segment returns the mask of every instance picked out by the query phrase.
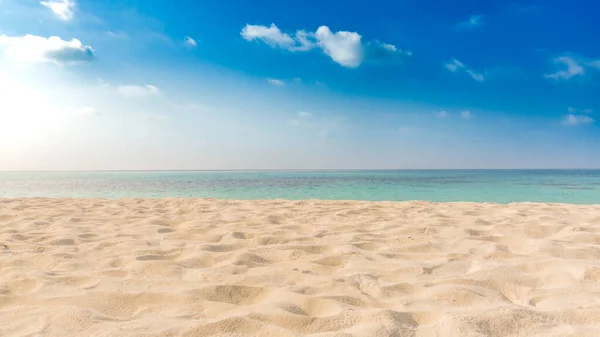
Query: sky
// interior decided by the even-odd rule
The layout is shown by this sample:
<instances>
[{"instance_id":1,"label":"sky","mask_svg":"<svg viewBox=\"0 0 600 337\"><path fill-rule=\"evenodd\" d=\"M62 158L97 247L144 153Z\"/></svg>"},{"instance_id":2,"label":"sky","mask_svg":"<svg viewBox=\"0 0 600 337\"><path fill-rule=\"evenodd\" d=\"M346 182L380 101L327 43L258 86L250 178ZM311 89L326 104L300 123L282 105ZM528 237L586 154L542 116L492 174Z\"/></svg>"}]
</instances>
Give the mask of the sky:
<instances>
[{"instance_id":1,"label":"sky","mask_svg":"<svg viewBox=\"0 0 600 337\"><path fill-rule=\"evenodd\" d=\"M98 0L0 0L0 170L370 169L551 168L600 168L600 20L596 20L600 5L596 0L510 1L489 0L316 1L306 0L300 5L286 1Z\"/></svg>"}]
</instances>

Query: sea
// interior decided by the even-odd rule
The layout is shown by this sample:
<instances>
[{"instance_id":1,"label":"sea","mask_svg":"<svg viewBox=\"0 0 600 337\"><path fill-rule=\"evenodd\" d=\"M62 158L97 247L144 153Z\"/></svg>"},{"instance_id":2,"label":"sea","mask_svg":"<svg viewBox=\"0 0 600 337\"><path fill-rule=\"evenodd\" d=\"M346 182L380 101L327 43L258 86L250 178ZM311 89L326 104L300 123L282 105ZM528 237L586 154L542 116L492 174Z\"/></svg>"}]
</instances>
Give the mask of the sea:
<instances>
[{"instance_id":1,"label":"sea","mask_svg":"<svg viewBox=\"0 0 600 337\"><path fill-rule=\"evenodd\" d=\"M0 197L57 197L80 198L178 198L261 199L319 199L342 200L394 201L422 200L440 202L492 202L496 203L533 202L586 204L600 204L600 170L359 170L355 171L102 171L80 172L0 172Z\"/></svg>"}]
</instances>

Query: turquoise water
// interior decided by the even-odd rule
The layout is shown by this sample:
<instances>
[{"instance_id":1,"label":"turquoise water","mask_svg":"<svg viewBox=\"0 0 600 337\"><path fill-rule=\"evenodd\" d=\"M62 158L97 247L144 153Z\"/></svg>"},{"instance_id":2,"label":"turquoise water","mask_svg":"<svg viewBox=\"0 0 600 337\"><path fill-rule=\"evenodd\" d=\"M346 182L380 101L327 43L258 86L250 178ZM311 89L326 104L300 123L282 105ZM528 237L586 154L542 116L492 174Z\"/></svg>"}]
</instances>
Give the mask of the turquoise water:
<instances>
[{"instance_id":1,"label":"turquoise water","mask_svg":"<svg viewBox=\"0 0 600 337\"><path fill-rule=\"evenodd\" d=\"M245 199L315 199L404 201L409 200L493 202L504 203L526 201L574 203L585 204L600 203L600 170L401 170L397 171L323 171L285 172L167 171L79 172L0 172L0 197L89 197L112 198L141 197L187 197Z\"/></svg>"}]
</instances>

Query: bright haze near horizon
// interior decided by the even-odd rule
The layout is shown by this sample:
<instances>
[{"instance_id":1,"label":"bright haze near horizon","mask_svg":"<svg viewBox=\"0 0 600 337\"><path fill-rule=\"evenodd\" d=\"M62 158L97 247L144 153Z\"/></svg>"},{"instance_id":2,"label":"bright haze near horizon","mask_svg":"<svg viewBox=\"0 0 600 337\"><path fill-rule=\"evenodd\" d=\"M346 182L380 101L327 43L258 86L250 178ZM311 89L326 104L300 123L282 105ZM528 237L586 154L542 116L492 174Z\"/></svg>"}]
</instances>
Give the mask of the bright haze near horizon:
<instances>
[{"instance_id":1,"label":"bright haze near horizon","mask_svg":"<svg viewBox=\"0 0 600 337\"><path fill-rule=\"evenodd\" d=\"M597 1L482 1L476 0L334 1L305 1L300 4L283 1L33 0L0 0L0 170L338 169L485 168L600 168L600 21L597 17L600 5Z\"/></svg>"}]
</instances>

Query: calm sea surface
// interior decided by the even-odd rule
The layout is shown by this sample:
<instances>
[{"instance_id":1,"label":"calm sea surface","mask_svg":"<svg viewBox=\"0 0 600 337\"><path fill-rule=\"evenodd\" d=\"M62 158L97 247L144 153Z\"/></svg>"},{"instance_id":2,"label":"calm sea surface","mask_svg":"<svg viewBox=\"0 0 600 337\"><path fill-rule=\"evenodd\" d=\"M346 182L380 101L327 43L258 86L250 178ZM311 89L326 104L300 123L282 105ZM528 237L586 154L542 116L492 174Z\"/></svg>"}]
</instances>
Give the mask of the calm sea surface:
<instances>
[{"instance_id":1,"label":"calm sea surface","mask_svg":"<svg viewBox=\"0 0 600 337\"><path fill-rule=\"evenodd\" d=\"M494 202L503 203L525 201L591 204L600 203L600 170L400 170L396 171L326 171L282 172L168 171L78 172L0 172L0 197L88 197L111 198L145 197L149 198L166 197L185 197L247 199L316 199L405 201L410 200Z\"/></svg>"}]
</instances>

